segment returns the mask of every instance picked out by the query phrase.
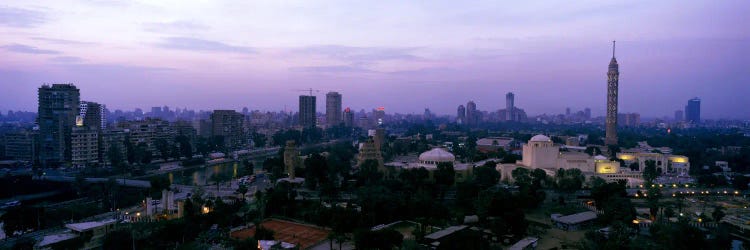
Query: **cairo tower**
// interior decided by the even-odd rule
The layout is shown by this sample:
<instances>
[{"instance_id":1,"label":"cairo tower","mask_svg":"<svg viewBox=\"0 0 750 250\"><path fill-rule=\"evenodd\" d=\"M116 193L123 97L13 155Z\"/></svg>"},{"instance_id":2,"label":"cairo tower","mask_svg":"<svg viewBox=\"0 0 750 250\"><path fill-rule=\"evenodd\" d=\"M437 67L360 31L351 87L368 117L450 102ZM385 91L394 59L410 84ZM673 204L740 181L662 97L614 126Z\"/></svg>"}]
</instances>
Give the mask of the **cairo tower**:
<instances>
[{"instance_id":1,"label":"cairo tower","mask_svg":"<svg viewBox=\"0 0 750 250\"><path fill-rule=\"evenodd\" d=\"M619 67L615 57L615 43L613 40L613 56L609 64L607 75L607 103L606 126L606 134L605 145L617 145L618 142L617 133L618 98Z\"/></svg>"}]
</instances>

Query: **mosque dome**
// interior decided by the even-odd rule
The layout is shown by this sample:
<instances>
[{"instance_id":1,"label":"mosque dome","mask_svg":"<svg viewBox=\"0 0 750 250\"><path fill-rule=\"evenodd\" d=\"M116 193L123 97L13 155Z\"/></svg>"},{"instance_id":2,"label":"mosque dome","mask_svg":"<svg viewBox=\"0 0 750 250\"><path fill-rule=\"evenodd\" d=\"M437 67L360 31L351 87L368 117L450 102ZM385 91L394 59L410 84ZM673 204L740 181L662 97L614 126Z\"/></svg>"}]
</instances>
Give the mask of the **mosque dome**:
<instances>
[{"instance_id":1,"label":"mosque dome","mask_svg":"<svg viewBox=\"0 0 750 250\"><path fill-rule=\"evenodd\" d=\"M544 135L539 134L532 137L529 141L530 142L550 142L551 140L550 138Z\"/></svg>"},{"instance_id":2,"label":"mosque dome","mask_svg":"<svg viewBox=\"0 0 750 250\"><path fill-rule=\"evenodd\" d=\"M434 148L419 155L419 161L426 164L435 164L443 162L455 162L455 156L451 153L442 148Z\"/></svg>"}]
</instances>

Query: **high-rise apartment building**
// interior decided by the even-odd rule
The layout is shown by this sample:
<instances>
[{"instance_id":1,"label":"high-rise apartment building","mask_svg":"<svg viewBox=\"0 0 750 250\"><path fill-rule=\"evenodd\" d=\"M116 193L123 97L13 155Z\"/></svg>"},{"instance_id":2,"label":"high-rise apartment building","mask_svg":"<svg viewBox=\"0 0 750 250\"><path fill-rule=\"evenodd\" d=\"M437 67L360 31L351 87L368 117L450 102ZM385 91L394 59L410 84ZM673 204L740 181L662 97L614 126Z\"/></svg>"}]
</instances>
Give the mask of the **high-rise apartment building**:
<instances>
[{"instance_id":1,"label":"high-rise apartment building","mask_svg":"<svg viewBox=\"0 0 750 250\"><path fill-rule=\"evenodd\" d=\"M477 124L479 115L477 110L476 105L473 101L469 101L467 104L466 109L466 120L465 124L471 126L473 126Z\"/></svg>"},{"instance_id":2,"label":"high-rise apartment building","mask_svg":"<svg viewBox=\"0 0 750 250\"><path fill-rule=\"evenodd\" d=\"M678 122L684 120L684 112L681 110L676 110L674 113L674 120Z\"/></svg>"},{"instance_id":3,"label":"high-rise apartment building","mask_svg":"<svg viewBox=\"0 0 750 250\"><path fill-rule=\"evenodd\" d=\"M91 128L84 126L77 126L71 129L71 150L72 154L71 161L73 167L83 167L92 166L99 163L99 149L98 130L95 128Z\"/></svg>"},{"instance_id":4,"label":"high-rise apartment building","mask_svg":"<svg viewBox=\"0 0 750 250\"><path fill-rule=\"evenodd\" d=\"M128 133L121 129L110 129L103 131L100 135L101 139L100 150L100 164L107 166L112 166L113 164L111 157L119 155L121 161L127 160L127 151L125 142Z\"/></svg>"},{"instance_id":5,"label":"high-rise apartment building","mask_svg":"<svg viewBox=\"0 0 750 250\"><path fill-rule=\"evenodd\" d=\"M130 121L119 123L117 127L128 130L128 135L129 141L134 147L142 143L146 145L147 150L157 157L161 155L156 146L158 140L165 140L170 146L175 137L175 134L168 122L160 119L152 118L147 118L147 119L136 121Z\"/></svg>"},{"instance_id":6,"label":"high-rise apartment building","mask_svg":"<svg viewBox=\"0 0 750 250\"><path fill-rule=\"evenodd\" d=\"M514 121L515 119L515 112L514 99L514 95L511 91L506 94L506 121Z\"/></svg>"},{"instance_id":7,"label":"high-rise apartment building","mask_svg":"<svg viewBox=\"0 0 750 250\"><path fill-rule=\"evenodd\" d=\"M383 125L385 118L385 108L383 107L379 107L373 111L374 115L374 121L377 126L379 126Z\"/></svg>"},{"instance_id":8,"label":"high-rise apartment building","mask_svg":"<svg viewBox=\"0 0 750 250\"><path fill-rule=\"evenodd\" d=\"M299 122L300 126L305 127L312 127L316 126L316 96L310 96L301 95L299 98Z\"/></svg>"},{"instance_id":9,"label":"high-rise apartment building","mask_svg":"<svg viewBox=\"0 0 750 250\"><path fill-rule=\"evenodd\" d=\"M466 117L466 110L464 106L463 105L459 105L457 109L457 117L456 121L458 124L462 124L465 123Z\"/></svg>"},{"instance_id":10,"label":"high-rise apartment building","mask_svg":"<svg viewBox=\"0 0 750 250\"><path fill-rule=\"evenodd\" d=\"M701 121L700 107L701 101L698 97L695 97L695 98L688 100L687 106L685 108L685 119L687 122L694 123L700 123Z\"/></svg>"},{"instance_id":11,"label":"high-rise apartment building","mask_svg":"<svg viewBox=\"0 0 750 250\"><path fill-rule=\"evenodd\" d=\"M79 105L79 116L84 126L94 129L101 130L106 128L107 124L106 116L105 105L100 104L95 102L81 101Z\"/></svg>"},{"instance_id":12,"label":"high-rise apartment building","mask_svg":"<svg viewBox=\"0 0 750 250\"><path fill-rule=\"evenodd\" d=\"M55 84L51 85L44 85L38 89L38 113L37 122L39 126L39 160L42 166L58 166L62 163L70 160L72 155L71 146L71 133L76 121L80 102L80 91L72 84Z\"/></svg>"},{"instance_id":13,"label":"high-rise apartment building","mask_svg":"<svg viewBox=\"0 0 750 250\"><path fill-rule=\"evenodd\" d=\"M342 121L342 95L337 92L330 92L326 94L326 122L328 126L332 126L339 125Z\"/></svg>"},{"instance_id":14,"label":"high-rise apartment building","mask_svg":"<svg viewBox=\"0 0 750 250\"><path fill-rule=\"evenodd\" d=\"M232 110L216 110L211 114L212 130L212 136L220 136L224 138L224 144L226 149L235 150L239 149L247 145L248 139L244 132L243 126L244 118L242 114Z\"/></svg>"},{"instance_id":15,"label":"high-rise apartment building","mask_svg":"<svg viewBox=\"0 0 750 250\"><path fill-rule=\"evenodd\" d=\"M343 114L343 121L345 126L348 127L352 127L355 125L354 122L354 114L348 106L344 111Z\"/></svg>"},{"instance_id":16,"label":"high-rise apartment building","mask_svg":"<svg viewBox=\"0 0 750 250\"><path fill-rule=\"evenodd\" d=\"M613 40L613 55L608 67L607 78L607 102L606 125L606 130L605 145L618 145L617 128L618 102L619 67L618 63L615 57L615 43Z\"/></svg>"},{"instance_id":17,"label":"high-rise apartment building","mask_svg":"<svg viewBox=\"0 0 750 250\"><path fill-rule=\"evenodd\" d=\"M636 113L620 113L622 114L618 114L618 125L624 127L636 127L640 125L640 114Z\"/></svg>"}]
</instances>

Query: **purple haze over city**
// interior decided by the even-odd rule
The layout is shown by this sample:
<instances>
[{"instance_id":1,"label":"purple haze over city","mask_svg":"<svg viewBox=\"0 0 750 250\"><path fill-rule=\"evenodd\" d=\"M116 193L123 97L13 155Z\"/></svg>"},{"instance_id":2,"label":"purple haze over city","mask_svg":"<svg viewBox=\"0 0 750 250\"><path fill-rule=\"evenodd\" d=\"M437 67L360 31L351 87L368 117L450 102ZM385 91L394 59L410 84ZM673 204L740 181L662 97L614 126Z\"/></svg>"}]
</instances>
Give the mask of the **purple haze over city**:
<instances>
[{"instance_id":1,"label":"purple haze over city","mask_svg":"<svg viewBox=\"0 0 750 250\"><path fill-rule=\"evenodd\" d=\"M492 111L505 107L504 93L515 92L517 105L531 115L564 113L566 106L575 111L590 107L594 115L604 115L606 96L606 73L611 54L611 40L617 40L617 59L620 65L619 112L637 112L646 117L670 116L694 96L702 98L702 118L750 118L750 68L749 1L529 1L525 2L405 1L293 1L136 1L74 0L66 1L3 1L0 8L0 110L37 110L37 88L44 83L74 83L81 91L81 99L106 104L110 110L168 106L174 108L288 110L296 111L299 89L318 88L318 112L324 111L325 91L342 92L344 106L359 110L385 106L386 112L421 113L426 107L437 113L454 115L457 106L473 99L480 110Z\"/></svg>"}]
</instances>

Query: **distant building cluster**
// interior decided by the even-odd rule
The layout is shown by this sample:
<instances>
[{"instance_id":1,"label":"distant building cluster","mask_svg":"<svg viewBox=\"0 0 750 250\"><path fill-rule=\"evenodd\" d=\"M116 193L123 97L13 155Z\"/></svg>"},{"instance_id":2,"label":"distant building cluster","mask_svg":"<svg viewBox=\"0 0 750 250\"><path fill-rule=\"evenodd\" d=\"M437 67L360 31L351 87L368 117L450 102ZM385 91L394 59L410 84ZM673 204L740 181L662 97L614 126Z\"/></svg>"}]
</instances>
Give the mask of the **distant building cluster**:
<instances>
[{"instance_id":1,"label":"distant building cluster","mask_svg":"<svg viewBox=\"0 0 750 250\"><path fill-rule=\"evenodd\" d=\"M515 94L511 92L506 94L506 105L505 109L500 109L494 112L487 112L478 110L475 101L469 101L465 106L460 104L457 108L457 114L455 120L456 123L470 127L473 127L483 122L524 122L528 119L525 111L515 106Z\"/></svg>"}]
</instances>

